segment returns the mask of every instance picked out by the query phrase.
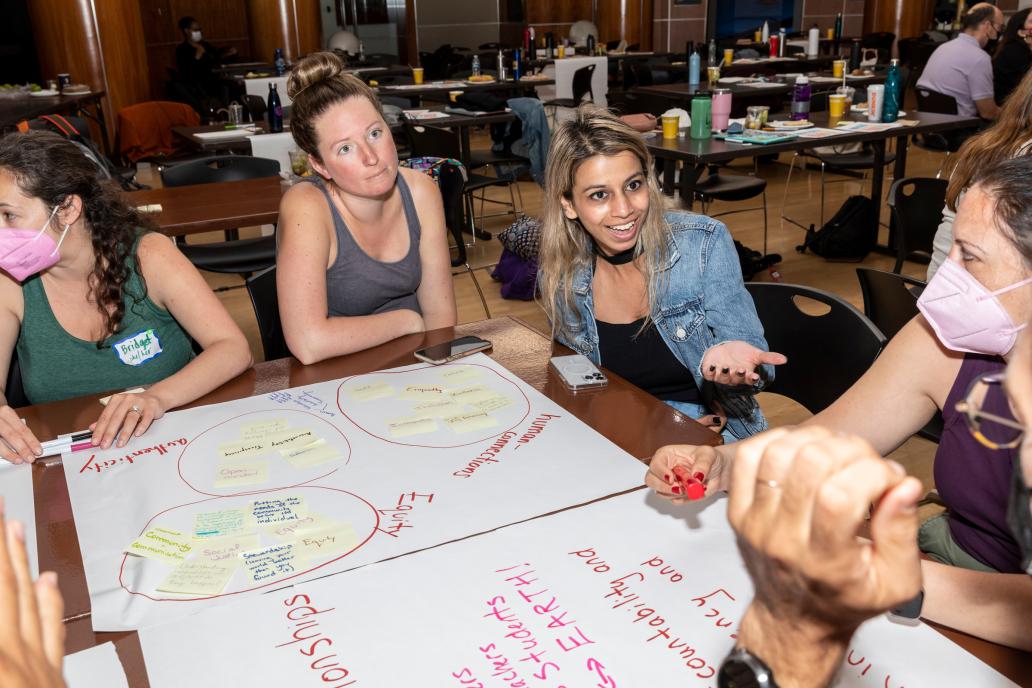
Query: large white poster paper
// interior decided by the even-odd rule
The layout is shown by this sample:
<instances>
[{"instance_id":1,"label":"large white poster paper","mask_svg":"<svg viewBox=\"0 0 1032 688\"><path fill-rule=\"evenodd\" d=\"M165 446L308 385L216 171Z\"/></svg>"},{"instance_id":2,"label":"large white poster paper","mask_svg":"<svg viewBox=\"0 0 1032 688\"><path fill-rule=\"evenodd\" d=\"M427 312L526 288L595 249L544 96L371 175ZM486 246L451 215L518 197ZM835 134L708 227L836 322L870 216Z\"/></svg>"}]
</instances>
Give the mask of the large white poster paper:
<instances>
[{"instance_id":1,"label":"large white poster paper","mask_svg":"<svg viewBox=\"0 0 1032 688\"><path fill-rule=\"evenodd\" d=\"M574 687L716 686L715 671L733 644L733 634L753 592L726 520L724 499L693 507L672 507L643 490L400 558L309 582L139 633L152 687L263 685L317 686ZM1011 686L1009 681L925 625L905 626L880 618L867 623L853 641L836 686L862 688L937 686Z\"/></svg>"},{"instance_id":2,"label":"large white poster paper","mask_svg":"<svg viewBox=\"0 0 1032 688\"><path fill-rule=\"evenodd\" d=\"M68 688L129 688L123 667L113 644L108 642L64 657L63 671L64 678Z\"/></svg>"},{"instance_id":3,"label":"large white poster paper","mask_svg":"<svg viewBox=\"0 0 1032 688\"><path fill-rule=\"evenodd\" d=\"M480 532L641 485L644 466L486 357L479 354L460 363L437 367L421 364L165 415L148 433L122 450L72 455L65 468L91 598L93 627L97 630L134 629L184 616L250 592L266 591Z\"/></svg>"},{"instance_id":4,"label":"large white poster paper","mask_svg":"<svg viewBox=\"0 0 1032 688\"><path fill-rule=\"evenodd\" d=\"M5 520L20 520L25 526L25 539L30 569L34 578L38 576L39 571L36 534L36 527L32 475L32 466L27 464L14 465L0 459L0 494L3 498Z\"/></svg>"}]
</instances>

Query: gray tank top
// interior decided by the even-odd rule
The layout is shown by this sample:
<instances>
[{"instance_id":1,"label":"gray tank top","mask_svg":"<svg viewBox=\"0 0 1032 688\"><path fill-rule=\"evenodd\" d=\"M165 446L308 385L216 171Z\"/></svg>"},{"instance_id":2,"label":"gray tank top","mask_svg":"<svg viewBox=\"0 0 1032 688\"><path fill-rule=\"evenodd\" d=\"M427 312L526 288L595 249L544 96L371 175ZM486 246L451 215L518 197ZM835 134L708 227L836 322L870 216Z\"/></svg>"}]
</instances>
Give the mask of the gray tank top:
<instances>
[{"instance_id":1,"label":"gray tank top","mask_svg":"<svg viewBox=\"0 0 1032 688\"><path fill-rule=\"evenodd\" d=\"M369 315L405 309L421 313L416 293L421 281L421 262L419 252L421 230L417 212L407 185L399 170L397 177L397 186L400 192L410 240L409 252L397 262L382 262L371 257L357 244L333 202L328 189L321 178L311 180L321 189L331 210L337 242L336 260L326 271L328 315L332 317Z\"/></svg>"}]
</instances>

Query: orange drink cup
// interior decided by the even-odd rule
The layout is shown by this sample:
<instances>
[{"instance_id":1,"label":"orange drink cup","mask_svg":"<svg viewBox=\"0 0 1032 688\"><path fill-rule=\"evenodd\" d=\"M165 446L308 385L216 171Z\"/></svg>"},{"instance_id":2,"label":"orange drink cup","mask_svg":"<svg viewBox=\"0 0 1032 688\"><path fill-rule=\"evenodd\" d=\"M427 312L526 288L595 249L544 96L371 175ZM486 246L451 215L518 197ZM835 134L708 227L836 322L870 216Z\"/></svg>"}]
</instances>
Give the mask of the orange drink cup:
<instances>
[{"instance_id":1,"label":"orange drink cup","mask_svg":"<svg viewBox=\"0 0 1032 688\"><path fill-rule=\"evenodd\" d=\"M413 83L418 85L423 83L424 69L421 67L412 67L413 79Z\"/></svg>"},{"instance_id":2,"label":"orange drink cup","mask_svg":"<svg viewBox=\"0 0 1032 688\"><path fill-rule=\"evenodd\" d=\"M724 50L724 64L728 65L732 64L734 57L734 50L730 48Z\"/></svg>"},{"instance_id":3,"label":"orange drink cup","mask_svg":"<svg viewBox=\"0 0 1032 688\"><path fill-rule=\"evenodd\" d=\"M661 117L662 125L662 137L665 139L678 139L680 118L678 115L666 115Z\"/></svg>"},{"instance_id":4,"label":"orange drink cup","mask_svg":"<svg viewBox=\"0 0 1032 688\"><path fill-rule=\"evenodd\" d=\"M846 109L846 95L836 93L828 96L829 116L841 118L845 115Z\"/></svg>"}]
</instances>

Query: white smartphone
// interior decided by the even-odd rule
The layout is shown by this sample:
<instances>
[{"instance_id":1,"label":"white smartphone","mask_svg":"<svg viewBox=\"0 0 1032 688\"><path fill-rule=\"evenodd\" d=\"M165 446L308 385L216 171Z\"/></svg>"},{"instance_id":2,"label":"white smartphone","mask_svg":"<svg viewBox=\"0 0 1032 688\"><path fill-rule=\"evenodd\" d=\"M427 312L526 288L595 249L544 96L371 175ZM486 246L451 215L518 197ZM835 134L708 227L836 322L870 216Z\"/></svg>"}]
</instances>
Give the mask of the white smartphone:
<instances>
[{"instance_id":1,"label":"white smartphone","mask_svg":"<svg viewBox=\"0 0 1032 688\"><path fill-rule=\"evenodd\" d=\"M572 391L605 387L608 383L606 376L585 356L578 354L559 356L550 358L550 364L564 384Z\"/></svg>"},{"instance_id":2,"label":"white smartphone","mask_svg":"<svg viewBox=\"0 0 1032 688\"><path fill-rule=\"evenodd\" d=\"M490 341L474 336L466 336L457 339L424 348L413 352L416 358L436 365L445 363L480 351L490 349L492 345Z\"/></svg>"}]
</instances>

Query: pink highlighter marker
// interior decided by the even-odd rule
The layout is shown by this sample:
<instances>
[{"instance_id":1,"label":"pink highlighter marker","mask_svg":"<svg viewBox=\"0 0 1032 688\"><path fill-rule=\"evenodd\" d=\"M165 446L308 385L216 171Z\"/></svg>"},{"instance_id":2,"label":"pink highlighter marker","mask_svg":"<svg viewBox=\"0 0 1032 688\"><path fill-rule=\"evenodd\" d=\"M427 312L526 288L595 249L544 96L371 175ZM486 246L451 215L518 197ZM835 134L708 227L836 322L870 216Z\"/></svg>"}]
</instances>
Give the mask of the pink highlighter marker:
<instances>
[{"instance_id":1,"label":"pink highlighter marker","mask_svg":"<svg viewBox=\"0 0 1032 688\"><path fill-rule=\"evenodd\" d=\"M88 441L86 442L82 442L70 445L70 451L75 452L87 449L91 449L94 448L92 442Z\"/></svg>"}]
</instances>

